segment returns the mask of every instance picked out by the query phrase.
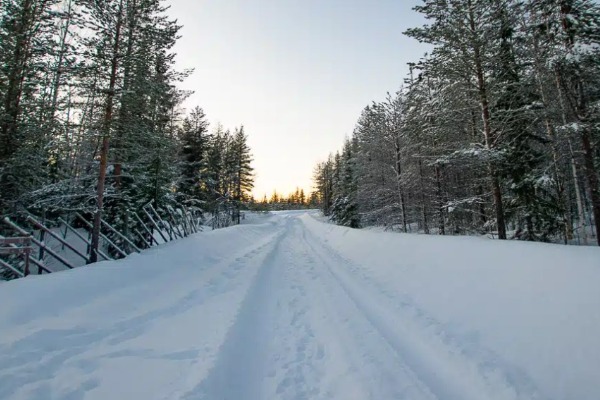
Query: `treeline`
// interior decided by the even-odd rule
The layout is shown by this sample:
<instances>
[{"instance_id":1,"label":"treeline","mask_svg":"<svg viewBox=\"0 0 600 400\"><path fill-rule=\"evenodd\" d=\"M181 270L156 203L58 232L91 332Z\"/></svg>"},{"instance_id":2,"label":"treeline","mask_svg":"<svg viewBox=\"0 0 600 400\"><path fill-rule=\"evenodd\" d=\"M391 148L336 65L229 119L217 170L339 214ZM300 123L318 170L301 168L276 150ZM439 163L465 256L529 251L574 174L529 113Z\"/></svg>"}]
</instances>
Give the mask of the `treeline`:
<instances>
[{"instance_id":1,"label":"treeline","mask_svg":"<svg viewBox=\"0 0 600 400\"><path fill-rule=\"evenodd\" d=\"M178 38L180 26L167 15L167 8L163 0L5 0L1 2L0 29L0 215L18 219L30 212L49 217L79 211L94 221L93 247L98 247L98 232L101 218L107 219L118 228L129 229L134 222L127 216L149 202L159 211L188 207L211 212L227 211L234 219L252 184L251 156L243 126L230 132L218 127L210 134L203 111L198 108L185 118L180 105L192 92L177 87L191 72L175 70L173 47Z\"/></svg>"},{"instance_id":2,"label":"treeline","mask_svg":"<svg viewBox=\"0 0 600 400\"><path fill-rule=\"evenodd\" d=\"M232 132L219 125L210 133L208 129L208 123L202 109L197 107L183 121L178 131L180 155L178 173L174 188L176 200L181 204L214 214L224 213L234 223L240 223L240 210L246 207L252 200L251 192L254 180L251 150L247 143L247 138L243 125Z\"/></svg>"},{"instance_id":3,"label":"treeline","mask_svg":"<svg viewBox=\"0 0 600 400\"><path fill-rule=\"evenodd\" d=\"M343 149L315 168L315 180L324 212L340 224L350 226L383 225L401 230L443 234L491 233L501 239L512 238L586 244L594 236L600 245L600 197L598 177L600 152L600 7L590 0L458 0L448 1L426 0L416 9L429 20L425 26L408 30L405 34L431 46L434 50L418 62L410 64L410 75L399 92L364 108L351 138L345 142Z\"/></svg>"},{"instance_id":4,"label":"treeline","mask_svg":"<svg viewBox=\"0 0 600 400\"><path fill-rule=\"evenodd\" d=\"M304 189L298 188L293 192L287 195L281 195L274 191L268 199L266 195L259 201L252 199L251 208L258 211L285 210L304 209L319 208L319 202L318 195L315 191L309 194L305 194Z\"/></svg>"}]
</instances>

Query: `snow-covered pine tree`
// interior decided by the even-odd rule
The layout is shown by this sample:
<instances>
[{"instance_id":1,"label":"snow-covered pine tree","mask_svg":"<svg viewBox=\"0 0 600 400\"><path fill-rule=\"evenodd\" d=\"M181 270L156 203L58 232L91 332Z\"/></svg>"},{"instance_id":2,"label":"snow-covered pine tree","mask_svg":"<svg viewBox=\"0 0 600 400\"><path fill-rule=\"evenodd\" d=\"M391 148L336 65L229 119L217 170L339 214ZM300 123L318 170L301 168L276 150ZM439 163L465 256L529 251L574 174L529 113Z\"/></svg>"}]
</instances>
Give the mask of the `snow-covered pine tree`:
<instances>
[{"instance_id":1,"label":"snow-covered pine tree","mask_svg":"<svg viewBox=\"0 0 600 400\"><path fill-rule=\"evenodd\" d=\"M356 164L355 155L357 148L357 141L347 139L342 152L339 158L339 181L337 182L335 195L331 209L331 219L341 225L356 228L360 227L360 219L358 205L356 199L357 192L356 179Z\"/></svg>"},{"instance_id":2,"label":"snow-covered pine tree","mask_svg":"<svg viewBox=\"0 0 600 400\"><path fill-rule=\"evenodd\" d=\"M411 73L399 94L365 108L357 123L353 137L356 141L356 198L362 224L393 225L409 231L414 223L423 231L451 232L456 233L497 231L500 238L509 237L505 228L509 228L515 238L534 240L586 240L585 221L598 222L596 207L598 172L598 77L598 37L598 5L588 0L558 0L530 1L504 0L482 1L478 0L426 1L416 8L430 20L425 27L408 30L407 34L433 46L433 51L417 63L410 63ZM317 166L315 180L320 201L342 193L338 173L344 169L340 158L333 157ZM331 201L322 203L325 213L331 213Z\"/></svg>"},{"instance_id":3,"label":"snow-covered pine tree","mask_svg":"<svg viewBox=\"0 0 600 400\"><path fill-rule=\"evenodd\" d=\"M423 42L434 45L432 56L445 70L445 74L458 77L469 70L468 82L472 84L465 87L479 103L481 114L483 143L485 152L488 156L489 177L495 211L496 228L500 239L507 239L501 181L495 161L498 156L499 129L495 126L491 110L491 101L494 88L490 81L489 75L496 65L499 47L499 24L496 18L494 2L475 0L441 2L434 0L424 0L424 4L414 8L432 22L420 28L409 29L406 34Z\"/></svg>"},{"instance_id":4,"label":"snow-covered pine tree","mask_svg":"<svg viewBox=\"0 0 600 400\"><path fill-rule=\"evenodd\" d=\"M56 50L56 44L53 39L59 22L59 16L54 12L59 0L7 0L2 2L2 9L0 15L0 214L14 214L22 208L23 195L29 191L39 187L48 180L49 171L47 146L51 139L42 125L50 107L44 103L48 83L45 69Z\"/></svg>"},{"instance_id":5,"label":"snow-covered pine tree","mask_svg":"<svg viewBox=\"0 0 600 400\"><path fill-rule=\"evenodd\" d=\"M208 128L209 124L203 110L197 106L184 120L179 131L179 136L181 143L181 155L182 159L180 165L181 170L178 185L178 192L185 196L184 201L189 204L194 204L199 206L204 202L208 200L208 195L203 173L207 170L207 153L210 138L208 132Z\"/></svg>"},{"instance_id":6,"label":"snow-covered pine tree","mask_svg":"<svg viewBox=\"0 0 600 400\"><path fill-rule=\"evenodd\" d=\"M327 161L317 164L313 172L313 179L315 187L315 192L318 193L319 201L323 213L328 217L331 213L334 191L334 160L333 155L330 155Z\"/></svg>"},{"instance_id":7,"label":"snow-covered pine tree","mask_svg":"<svg viewBox=\"0 0 600 400\"><path fill-rule=\"evenodd\" d=\"M599 138L597 125L600 120L600 98L599 93L600 77L600 7L596 2L589 0L557 0L553 1L543 1L541 5L546 14L546 25L550 32L557 52L553 61L560 98L562 99L567 125L563 129L572 130L581 143L582 161L589 197L589 202L595 226L597 242L600 246L600 185L597 168L598 156L596 146Z\"/></svg>"},{"instance_id":8,"label":"snow-covered pine tree","mask_svg":"<svg viewBox=\"0 0 600 400\"><path fill-rule=\"evenodd\" d=\"M254 185L254 180L251 150L247 143L247 136L242 125L240 128L236 128L233 135L230 149L233 175L233 198L235 209L234 219L236 219L238 224L240 223L240 211L244 203L251 197L250 193Z\"/></svg>"}]
</instances>

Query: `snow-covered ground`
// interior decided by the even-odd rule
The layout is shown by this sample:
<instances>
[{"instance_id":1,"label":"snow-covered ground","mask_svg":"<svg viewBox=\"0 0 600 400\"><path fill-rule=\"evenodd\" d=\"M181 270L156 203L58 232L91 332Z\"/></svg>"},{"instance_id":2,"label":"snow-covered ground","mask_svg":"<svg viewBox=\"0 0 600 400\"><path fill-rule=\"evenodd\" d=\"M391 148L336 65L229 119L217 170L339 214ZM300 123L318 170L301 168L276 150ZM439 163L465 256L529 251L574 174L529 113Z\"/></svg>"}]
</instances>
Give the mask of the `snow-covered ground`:
<instances>
[{"instance_id":1,"label":"snow-covered ground","mask_svg":"<svg viewBox=\"0 0 600 400\"><path fill-rule=\"evenodd\" d=\"M514 242L500 242L468 237L439 237L353 230L322 223L310 213L299 211L250 216L242 226L205 232L116 261L43 276L35 276L0 284L0 399L231 399L438 399L443 400L534 399L595 400L600 398L600 249Z\"/></svg>"}]
</instances>

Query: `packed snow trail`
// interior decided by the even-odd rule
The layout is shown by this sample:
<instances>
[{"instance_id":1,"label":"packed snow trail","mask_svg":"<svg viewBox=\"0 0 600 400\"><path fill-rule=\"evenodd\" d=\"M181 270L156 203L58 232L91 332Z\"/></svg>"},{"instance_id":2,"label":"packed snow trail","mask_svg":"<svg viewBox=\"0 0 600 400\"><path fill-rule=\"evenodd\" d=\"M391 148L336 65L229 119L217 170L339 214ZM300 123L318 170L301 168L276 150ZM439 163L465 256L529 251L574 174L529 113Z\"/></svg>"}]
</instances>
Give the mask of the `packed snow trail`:
<instances>
[{"instance_id":1,"label":"packed snow trail","mask_svg":"<svg viewBox=\"0 0 600 400\"><path fill-rule=\"evenodd\" d=\"M600 388L597 374L600 369L600 252L596 249L524 243L502 243L474 238L445 238L353 230L320 222L316 213L286 212L255 216L245 225L200 234L114 262L107 262L59 273L0 284L0 399L399 399L432 400L597 399Z\"/></svg>"}]
</instances>

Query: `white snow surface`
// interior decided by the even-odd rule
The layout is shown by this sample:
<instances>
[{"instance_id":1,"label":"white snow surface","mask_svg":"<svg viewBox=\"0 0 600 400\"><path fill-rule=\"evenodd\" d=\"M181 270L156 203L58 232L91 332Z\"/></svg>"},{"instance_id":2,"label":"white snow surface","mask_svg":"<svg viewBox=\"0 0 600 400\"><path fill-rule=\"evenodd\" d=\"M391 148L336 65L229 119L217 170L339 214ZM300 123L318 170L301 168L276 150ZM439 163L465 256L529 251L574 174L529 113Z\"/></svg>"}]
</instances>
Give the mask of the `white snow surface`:
<instances>
[{"instance_id":1,"label":"white snow surface","mask_svg":"<svg viewBox=\"0 0 600 400\"><path fill-rule=\"evenodd\" d=\"M600 396L600 253L599 249L457 237L440 237L355 230L322 223L313 212L282 212L249 217L244 225L202 233L115 261L0 284L0 399L216 399L409 399L413 400L558 399L597 400Z\"/></svg>"}]
</instances>

